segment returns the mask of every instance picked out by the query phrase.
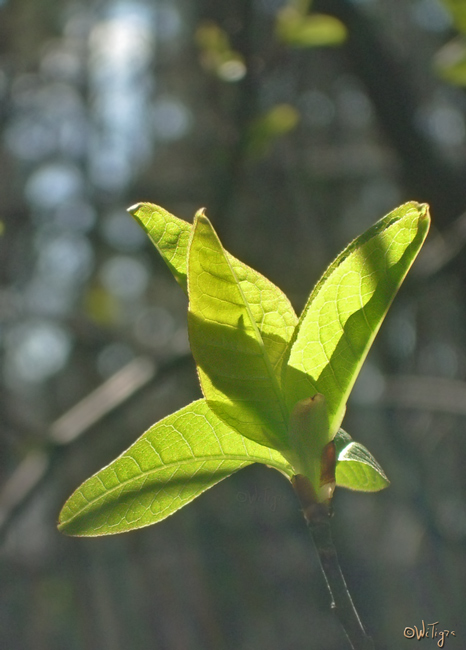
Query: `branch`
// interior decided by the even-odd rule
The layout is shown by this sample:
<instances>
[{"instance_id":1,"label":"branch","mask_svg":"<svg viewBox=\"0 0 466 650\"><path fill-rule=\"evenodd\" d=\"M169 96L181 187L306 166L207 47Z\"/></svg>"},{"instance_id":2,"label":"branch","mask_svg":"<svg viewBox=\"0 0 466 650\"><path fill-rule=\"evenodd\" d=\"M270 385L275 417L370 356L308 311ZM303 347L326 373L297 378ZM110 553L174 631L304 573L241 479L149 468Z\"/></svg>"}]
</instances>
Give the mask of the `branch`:
<instances>
[{"instance_id":1,"label":"branch","mask_svg":"<svg viewBox=\"0 0 466 650\"><path fill-rule=\"evenodd\" d=\"M5 536L16 515L26 506L36 493L39 485L48 479L58 459L62 459L62 452L79 439L88 431L108 415L124 405L131 397L155 381L162 381L169 372L191 358L187 353L168 361L159 367L148 357L142 356L133 360L113 375L53 423L50 427L47 444L43 450L29 452L0 489L0 542Z\"/></svg>"},{"instance_id":2,"label":"branch","mask_svg":"<svg viewBox=\"0 0 466 650\"><path fill-rule=\"evenodd\" d=\"M293 477L293 487L303 508L303 514L312 537L318 554L321 566L331 598L330 606L343 628L353 650L374 650L374 644L372 638L367 635L352 600L342 573L331 534L330 522L331 510L330 502L324 503L317 503L314 498L314 491L310 482L307 478L301 475Z\"/></svg>"}]
</instances>

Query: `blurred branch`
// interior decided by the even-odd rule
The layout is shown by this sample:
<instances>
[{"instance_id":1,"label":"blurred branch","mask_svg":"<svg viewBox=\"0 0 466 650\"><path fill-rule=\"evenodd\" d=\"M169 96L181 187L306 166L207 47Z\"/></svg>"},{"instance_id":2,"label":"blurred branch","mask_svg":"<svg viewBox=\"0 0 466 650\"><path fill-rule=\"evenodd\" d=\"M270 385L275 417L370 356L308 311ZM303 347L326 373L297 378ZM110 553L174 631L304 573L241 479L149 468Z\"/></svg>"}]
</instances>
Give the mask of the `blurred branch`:
<instances>
[{"instance_id":1,"label":"blurred branch","mask_svg":"<svg viewBox=\"0 0 466 650\"><path fill-rule=\"evenodd\" d=\"M44 476L49 468L49 458L47 453L43 451L35 451L29 453L19 464L0 492L0 531L6 526L11 516L29 496Z\"/></svg>"},{"instance_id":2,"label":"blurred branch","mask_svg":"<svg viewBox=\"0 0 466 650\"><path fill-rule=\"evenodd\" d=\"M438 377L416 376L402 376L384 378L384 388L376 403L399 408L410 408L422 410L443 412L462 416L466 415L466 382Z\"/></svg>"},{"instance_id":3,"label":"blurred branch","mask_svg":"<svg viewBox=\"0 0 466 650\"><path fill-rule=\"evenodd\" d=\"M406 408L445 413L462 416L466 415L466 382L442 377L407 375L388 376L384 375L380 377L381 382L376 394L372 395L362 388L354 391L351 398L352 402L361 406L387 406L397 408Z\"/></svg>"},{"instance_id":4,"label":"blurred branch","mask_svg":"<svg viewBox=\"0 0 466 650\"><path fill-rule=\"evenodd\" d=\"M110 412L119 406L141 388L154 378L157 373L157 367L154 361L146 357L138 357L127 364L52 424L50 431L50 440L59 445L68 444L80 436Z\"/></svg>"},{"instance_id":5,"label":"blurred branch","mask_svg":"<svg viewBox=\"0 0 466 650\"><path fill-rule=\"evenodd\" d=\"M32 498L37 488L50 474L56 460L69 445L79 439L106 416L119 408L129 399L155 379L160 380L181 363L191 357L188 354L173 358L159 369L152 359L145 357L138 357L130 362L74 406L51 425L48 438L49 444L45 450L29 452L20 463L0 491L0 537L3 538L15 516Z\"/></svg>"},{"instance_id":6,"label":"blurred branch","mask_svg":"<svg viewBox=\"0 0 466 650\"><path fill-rule=\"evenodd\" d=\"M423 248L413 269L413 273L421 277L428 277L440 271L461 252L466 243L466 211L452 223L453 224L442 233L437 232L430 235L430 237Z\"/></svg>"}]
</instances>

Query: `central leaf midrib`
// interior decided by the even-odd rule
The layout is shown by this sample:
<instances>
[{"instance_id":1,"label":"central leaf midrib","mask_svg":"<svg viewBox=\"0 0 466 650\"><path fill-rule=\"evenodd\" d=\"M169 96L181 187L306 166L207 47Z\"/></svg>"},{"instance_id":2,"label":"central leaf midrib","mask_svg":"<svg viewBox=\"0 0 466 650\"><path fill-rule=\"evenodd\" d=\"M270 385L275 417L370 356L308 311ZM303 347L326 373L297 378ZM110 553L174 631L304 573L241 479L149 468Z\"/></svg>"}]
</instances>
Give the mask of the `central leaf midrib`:
<instances>
[{"instance_id":1,"label":"central leaf midrib","mask_svg":"<svg viewBox=\"0 0 466 650\"><path fill-rule=\"evenodd\" d=\"M220 242L219 241L223 255L234 278L247 312L251 324L255 333L257 341L260 347L265 364L271 383L279 404L284 426L286 429L287 421L287 410L279 384L268 355L265 346L262 336L253 315L248 301L238 280L233 267Z\"/></svg>"},{"instance_id":2,"label":"central leaf midrib","mask_svg":"<svg viewBox=\"0 0 466 650\"><path fill-rule=\"evenodd\" d=\"M394 217L385 224L380 224L378 229L374 228L374 232L366 240L362 236L358 237L345 248L340 254L329 266L321 278L317 283L311 293L304 309L299 319L294 332L291 338L288 348L289 356L291 356L292 349L299 335L300 329L310 310L314 301L317 297L329 278L348 258L357 247L357 245L366 245L382 232L386 232L406 216L406 215ZM287 368L285 363L284 368Z\"/></svg>"}]
</instances>

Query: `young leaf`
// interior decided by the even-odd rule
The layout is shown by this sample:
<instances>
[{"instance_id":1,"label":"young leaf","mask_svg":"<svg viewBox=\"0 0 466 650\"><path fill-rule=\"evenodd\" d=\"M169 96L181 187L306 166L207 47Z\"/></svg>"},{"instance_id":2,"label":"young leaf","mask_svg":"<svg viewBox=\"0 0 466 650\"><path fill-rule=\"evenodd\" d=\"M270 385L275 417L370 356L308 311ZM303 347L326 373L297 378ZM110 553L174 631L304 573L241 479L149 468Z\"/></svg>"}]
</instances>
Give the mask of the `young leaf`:
<instances>
[{"instance_id":1,"label":"young leaf","mask_svg":"<svg viewBox=\"0 0 466 650\"><path fill-rule=\"evenodd\" d=\"M191 224L176 217L159 206L148 203L139 203L129 208L128 212L139 222L159 252L180 286L187 294L187 253L191 230Z\"/></svg>"},{"instance_id":2,"label":"young leaf","mask_svg":"<svg viewBox=\"0 0 466 650\"><path fill-rule=\"evenodd\" d=\"M193 227L154 205L141 204L133 209L181 285L189 290L190 307L188 317L191 342L205 397L154 425L122 455L83 484L66 503L60 515L59 528L70 535L96 535L122 532L160 521L233 472L253 462L263 462L290 477L301 471L314 483L316 496L337 484L353 489L372 491L384 488L389 481L369 451L340 430L330 442L340 423L346 400L374 337L395 294L425 238L429 224L428 207L411 202L388 215L351 244L329 268L312 293L297 327L292 307L277 287L224 251L208 219L200 212ZM335 450L338 455L335 471Z\"/></svg>"},{"instance_id":3,"label":"young leaf","mask_svg":"<svg viewBox=\"0 0 466 650\"><path fill-rule=\"evenodd\" d=\"M266 345L271 362L278 376L280 374L281 364L298 319L287 297L278 287L262 275L225 251L226 256L236 276L256 324ZM182 288L187 294L187 265L188 247L192 228L191 224L178 218L156 205L148 203L139 203L128 210L144 229Z\"/></svg>"},{"instance_id":4,"label":"young leaf","mask_svg":"<svg viewBox=\"0 0 466 650\"><path fill-rule=\"evenodd\" d=\"M283 385L286 395L287 404L290 409L300 400L318 393L325 395L329 416L330 433L334 436L340 425L348 397L369 349L395 295L421 247L429 228L428 206L412 202L400 207L389 214L351 243L332 263L311 294L303 312L291 343L288 362L284 367Z\"/></svg>"},{"instance_id":5,"label":"young leaf","mask_svg":"<svg viewBox=\"0 0 466 650\"><path fill-rule=\"evenodd\" d=\"M365 446L359 443L353 441L350 435L342 429L339 429L334 439L337 453L336 476L336 482L337 486L343 487L354 490L370 492L375 491L379 491L387 487L390 483L383 470L376 460Z\"/></svg>"},{"instance_id":6,"label":"young leaf","mask_svg":"<svg viewBox=\"0 0 466 650\"><path fill-rule=\"evenodd\" d=\"M209 408L205 400L199 400L165 418L150 428L126 451L109 465L84 482L72 495L64 505L59 518L59 529L66 534L81 536L96 536L124 532L153 524L169 516L209 488L236 471L254 462L261 462L291 476L291 467L278 452L257 444L236 433L219 420Z\"/></svg>"},{"instance_id":7,"label":"young leaf","mask_svg":"<svg viewBox=\"0 0 466 650\"><path fill-rule=\"evenodd\" d=\"M325 447L330 441L328 422L328 416L325 398L322 394L316 394L315 396L299 401L294 407L290 416L289 435L291 450L287 455L296 473L301 474L309 478L314 488L317 498L325 493L327 499L327 491L319 489L323 486L322 479L322 455ZM332 492L335 485L334 467L332 467L332 475L329 480L332 484Z\"/></svg>"},{"instance_id":8,"label":"young leaf","mask_svg":"<svg viewBox=\"0 0 466 650\"><path fill-rule=\"evenodd\" d=\"M279 449L287 448L287 433L288 415L270 353L275 353L276 339L263 338L234 270L220 242L207 217L198 213L194 223L188 261L188 280L189 300L188 325L191 347L198 369L202 389L209 405L223 421L240 433L252 440ZM276 338L281 333L277 327Z\"/></svg>"}]
</instances>

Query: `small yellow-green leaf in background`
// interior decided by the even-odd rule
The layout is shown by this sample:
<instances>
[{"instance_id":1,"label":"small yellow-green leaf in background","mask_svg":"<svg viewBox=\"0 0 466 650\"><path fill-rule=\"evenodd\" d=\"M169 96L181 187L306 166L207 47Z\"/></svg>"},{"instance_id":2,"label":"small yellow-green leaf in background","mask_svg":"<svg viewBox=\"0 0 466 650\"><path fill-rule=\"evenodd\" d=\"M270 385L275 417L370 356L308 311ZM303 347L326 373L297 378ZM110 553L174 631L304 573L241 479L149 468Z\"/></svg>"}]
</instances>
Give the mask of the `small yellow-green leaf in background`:
<instances>
[{"instance_id":1,"label":"small yellow-green leaf in background","mask_svg":"<svg viewBox=\"0 0 466 650\"><path fill-rule=\"evenodd\" d=\"M442 47L437 53L434 58L434 68L439 77L451 84L461 86L466 86L466 38L463 36L459 36Z\"/></svg>"},{"instance_id":2,"label":"small yellow-green leaf in background","mask_svg":"<svg viewBox=\"0 0 466 650\"><path fill-rule=\"evenodd\" d=\"M59 517L59 529L68 535L85 536L106 535L130 531L159 522L175 512L205 491L237 470L256 462L263 463L278 470L291 477L291 470L287 462L278 452L257 444L239 435L220 421L203 400L199 400L170 415L151 427L126 451L111 463L84 482L71 496L64 505Z\"/></svg>"},{"instance_id":3,"label":"small yellow-green leaf in background","mask_svg":"<svg viewBox=\"0 0 466 650\"><path fill-rule=\"evenodd\" d=\"M188 328L192 352L197 365L202 391L213 411L231 427L245 436L262 444L281 449L287 447L287 430L288 418L279 382L279 376L269 353L269 346L264 339L234 270L209 220L203 214L197 213L194 224L188 259L188 291L189 295ZM269 314L277 319L276 337L280 337L280 315ZM272 350L275 355L277 341L273 340Z\"/></svg>"},{"instance_id":4,"label":"small yellow-green leaf in background","mask_svg":"<svg viewBox=\"0 0 466 650\"><path fill-rule=\"evenodd\" d=\"M84 296L84 310L87 316L93 321L104 327L113 326L120 316L120 312L121 306L116 297L99 284L96 284L89 287Z\"/></svg>"},{"instance_id":5,"label":"small yellow-green leaf in background","mask_svg":"<svg viewBox=\"0 0 466 650\"><path fill-rule=\"evenodd\" d=\"M257 118L250 127L247 148L248 154L256 158L262 156L275 141L276 139L281 137L294 130L299 123L300 115L297 109L290 104L282 103L274 106L262 115Z\"/></svg>"},{"instance_id":6,"label":"small yellow-green leaf in background","mask_svg":"<svg viewBox=\"0 0 466 650\"><path fill-rule=\"evenodd\" d=\"M334 439L337 454L336 475L336 482L337 486L343 487L354 490L368 492L379 491L387 487L390 483L383 470L379 464L365 446L352 440L351 436L341 428L337 433Z\"/></svg>"},{"instance_id":7,"label":"small yellow-green leaf in background","mask_svg":"<svg viewBox=\"0 0 466 650\"><path fill-rule=\"evenodd\" d=\"M347 30L343 23L335 17L324 14L315 14L306 15L293 6L286 6L277 14L276 29L277 38L283 43L298 48L338 46L342 44L347 38Z\"/></svg>"},{"instance_id":8,"label":"small yellow-green leaf in background","mask_svg":"<svg viewBox=\"0 0 466 650\"><path fill-rule=\"evenodd\" d=\"M241 80L247 72L245 63L241 54L233 49L230 44L230 40L227 33L213 21L204 21L198 28L196 34L196 42L200 50L200 58L202 66L207 70L213 73L224 81L231 82L236 82Z\"/></svg>"},{"instance_id":9,"label":"small yellow-green leaf in background","mask_svg":"<svg viewBox=\"0 0 466 650\"><path fill-rule=\"evenodd\" d=\"M446 7L452 18L454 27L459 31L466 34L466 3L462 0L442 0L445 7Z\"/></svg>"},{"instance_id":10,"label":"small yellow-green leaf in background","mask_svg":"<svg viewBox=\"0 0 466 650\"><path fill-rule=\"evenodd\" d=\"M284 103L285 104L278 104L273 107L257 120L256 128L263 131L269 137L275 137L283 135L295 128L299 120L299 113L292 105Z\"/></svg>"}]
</instances>

